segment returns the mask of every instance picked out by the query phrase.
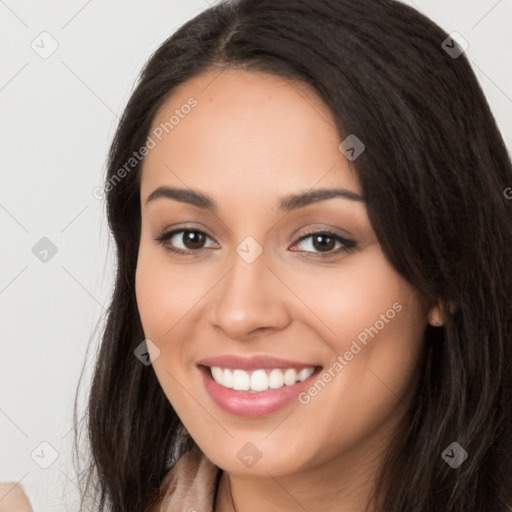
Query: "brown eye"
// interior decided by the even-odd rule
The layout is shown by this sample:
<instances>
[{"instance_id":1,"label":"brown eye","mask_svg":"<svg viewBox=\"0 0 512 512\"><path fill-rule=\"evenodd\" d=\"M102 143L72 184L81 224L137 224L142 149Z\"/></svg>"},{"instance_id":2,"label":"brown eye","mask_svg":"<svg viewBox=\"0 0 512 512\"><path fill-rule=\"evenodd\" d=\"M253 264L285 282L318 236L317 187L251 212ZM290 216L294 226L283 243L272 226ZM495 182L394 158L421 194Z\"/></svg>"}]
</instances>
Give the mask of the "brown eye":
<instances>
[{"instance_id":1,"label":"brown eye","mask_svg":"<svg viewBox=\"0 0 512 512\"><path fill-rule=\"evenodd\" d=\"M204 243L206 239L206 237L204 233L197 231L183 231L182 240L187 249L200 249Z\"/></svg>"},{"instance_id":2,"label":"brown eye","mask_svg":"<svg viewBox=\"0 0 512 512\"><path fill-rule=\"evenodd\" d=\"M318 232L308 233L300 238L296 245L302 245L302 249L292 249L300 251L314 253L324 256L336 255L342 252L346 252L355 248L356 244L354 241L346 239L334 233L318 231ZM335 244L339 244L337 248Z\"/></svg>"},{"instance_id":3,"label":"brown eye","mask_svg":"<svg viewBox=\"0 0 512 512\"><path fill-rule=\"evenodd\" d=\"M165 248L172 252L183 254L198 252L200 252L207 247L204 245L208 239L212 240L204 231L188 229L177 229L163 234L155 239L155 240L165 246Z\"/></svg>"},{"instance_id":4,"label":"brown eye","mask_svg":"<svg viewBox=\"0 0 512 512\"><path fill-rule=\"evenodd\" d=\"M332 237L321 234L316 235L312 235L312 244L313 248L321 252L333 250L336 244L336 240Z\"/></svg>"}]
</instances>

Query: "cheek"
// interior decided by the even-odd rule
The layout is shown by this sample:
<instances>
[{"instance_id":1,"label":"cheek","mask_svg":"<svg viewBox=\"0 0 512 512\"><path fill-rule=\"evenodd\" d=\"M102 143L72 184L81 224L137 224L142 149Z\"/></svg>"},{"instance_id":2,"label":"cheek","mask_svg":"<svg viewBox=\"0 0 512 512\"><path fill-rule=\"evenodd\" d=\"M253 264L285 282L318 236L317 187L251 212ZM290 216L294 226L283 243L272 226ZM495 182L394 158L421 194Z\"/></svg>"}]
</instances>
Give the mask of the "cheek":
<instances>
[{"instance_id":1,"label":"cheek","mask_svg":"<svg viewBox=\"0 0 512 512\"><path fill-rule=\"evenodd\" d=\"M198 305L208 288L209 280L213 283L212 276L202 275L189 265L177 266L169 266L169 259L163 250L156 250L141 242L138 258L135 280L136 295L139 312L146 337L163 342L176 334L175 327L182 318L193 313L194 307ZM161 349L168 349L170 344L162 343Z\"/></svg>"},{"instance_id":2,"label":"cheek","mask_svg":"<svg viewBox=\"0 0 512 512\"><path fill-rule=\"evenodd\" d=\"M381 334L390 336L399 344L401 339L410 339L423 329L422 311L419 293L400 276L383 255L379 245L375 244L361 252L329 268L311 266L307 269L297 267L290 270L283 270L283 280L287 282L300 300L300 304L307 306L307 311L304 307L295 309L293 314L303 322L307 322L313 332L321 333L322 337L338 355L350 349L351 342L357 339L363 344ZM306 312L311 310L312 316Z\"/></svg>"},{"instance_id":3,"label":"cheek","mask_svg":"<svg viewBox=\"0 0 512 512\"><path fill-rule=\"evenodd\" d=\"M138 308L145 337L150 340L158 347L158 355L150 350L153 369L166 396L180 416L180 412L189 408L191 404L179 383L187 380L186 369L185 351L181 349L186 340L186 335L181 338L180 321L189 314L202 295L198 282L186 273L170 269L165 252L156 251L142 242L139 250L135 280L135 288ZM172 339L172 343L167 342Z\"/></svg>"},{"instance_id":4,"label":"cheek","mask_svg":"<svg viewBox=\"0 0 512 512\"><path fill-rule=\"evenodd\" d=\"M397 273L376 247L357 258L357 267L349 268L349 262L327 276L325 272L301 277L302 296L306 304L312 304L317 315L308 321L312 331L322 334L323 341L329 349L325 367L321 376L301 399L310 413L331 410L332 427L334 431L340 423L345 425L347 434L370 428L387 415L411 388L420 354L424 329L426 325L424 304L419 293ZM333 403L339 403L341 407L333 409Z\"/></svg>"}]
</instances>

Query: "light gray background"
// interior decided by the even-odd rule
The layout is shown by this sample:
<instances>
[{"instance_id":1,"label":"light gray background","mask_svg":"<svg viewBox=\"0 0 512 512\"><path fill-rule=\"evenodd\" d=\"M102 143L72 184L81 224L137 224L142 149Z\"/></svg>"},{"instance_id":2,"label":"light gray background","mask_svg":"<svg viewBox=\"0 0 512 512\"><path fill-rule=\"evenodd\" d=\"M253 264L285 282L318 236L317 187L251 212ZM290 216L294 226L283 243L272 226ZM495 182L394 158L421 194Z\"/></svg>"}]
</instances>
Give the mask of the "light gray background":
<instances>
[{"instance_id":1,"label":"light gray background","mask_svg":"<svg viewBox=\"0 0 512 512\"><path fill-rule=\"evenodd\" d=\"M0 0L2 59L0 78L2 165L0 193L0 223L3 240L0 279L1 334L0 387L0 481L21 481L37 512L75 510L78 497L70 458L73 399L89 339L94 346L89 354L86 390L98 337L93 337L93 328L107 305L113 277L113 248L107 252L108 238L103 201L94 198L92 190L102 184L108 147L139 70L152 52L178 27L208 6L205 0L140 2L115 0L32 1ZM512 75L510 63L512 0L407 0L449 32L457 31L469 42L468 54L509 148L512 140ZM54 243L59 251L45 263L36 258L31 249L44 236ZM51 41L38 36L46 30L60 46L48 59L42 59L30 45L39 45L39 51L48 51ZM43 463L51 460L51 449L39 443L48 442L59 454L49 469L42 469L31 456Z\"/></svg>"}]
</instances>

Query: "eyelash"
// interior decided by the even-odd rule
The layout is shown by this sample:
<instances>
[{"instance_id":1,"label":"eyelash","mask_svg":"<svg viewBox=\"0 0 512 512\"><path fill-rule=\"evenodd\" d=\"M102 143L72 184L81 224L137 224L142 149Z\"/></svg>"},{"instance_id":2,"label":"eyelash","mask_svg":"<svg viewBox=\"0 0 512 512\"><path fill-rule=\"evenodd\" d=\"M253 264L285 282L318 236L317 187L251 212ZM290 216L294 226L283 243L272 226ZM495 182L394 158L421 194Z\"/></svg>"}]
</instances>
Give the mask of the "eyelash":
<instances>
[{"instance_id":1,"label":"eyelash","mask_svg":"<svg viewBox=\"0 0 512 512\"><path fill-rule=\"evenodd\" d=\"M298 252L304 252L318 255L322 258L326 258L336 256L343 252L350 252L356 249L357 245L355 241L344 238L332 232L319 230L321 231L310 231L301 236L294 245L299 243L308 238L314 235L320 236L321 235L331 238L340 243L344 246L327 253L307 251L295 251ZM200 254L208 249L204 248L194 250L185 250L176 248L169 245L167 243L173 236L179 233L192 232L202 234L211 239L205 232L197 229L192 229L182 228L163 233L154 239L167 250L173 253L181 255L191 255L191 253Z\"/></svg>"}]
</instances>

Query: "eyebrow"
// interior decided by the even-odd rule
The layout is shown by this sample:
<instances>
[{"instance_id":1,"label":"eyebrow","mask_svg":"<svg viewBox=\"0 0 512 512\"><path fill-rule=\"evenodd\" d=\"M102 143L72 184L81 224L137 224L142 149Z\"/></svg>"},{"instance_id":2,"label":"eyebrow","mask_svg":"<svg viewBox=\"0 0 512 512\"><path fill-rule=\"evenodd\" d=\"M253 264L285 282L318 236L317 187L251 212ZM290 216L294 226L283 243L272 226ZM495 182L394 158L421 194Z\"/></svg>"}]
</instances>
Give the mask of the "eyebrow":
<instances>
[{"instance_id":1,"label":"eyebrow","mask_svg":"<svg viewBox=\"0 0 512 512\"><path fill-rule=\"evenodd\" d=\"M360 195L354 192L339 187L334 189L319 189L302 193L288 195L282 198L279 204L279 210L282 212L288 212L296 209L305 207L318 202L334 198L341 198L353 201L364 202L364 198ZM160 198L168 198L214 212L218 211L218 205L213 199L200 192L189 189L184 189L161 186L153 191L146 200L146 204Z\"/></svg>"}]
</instances>

